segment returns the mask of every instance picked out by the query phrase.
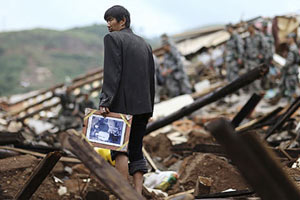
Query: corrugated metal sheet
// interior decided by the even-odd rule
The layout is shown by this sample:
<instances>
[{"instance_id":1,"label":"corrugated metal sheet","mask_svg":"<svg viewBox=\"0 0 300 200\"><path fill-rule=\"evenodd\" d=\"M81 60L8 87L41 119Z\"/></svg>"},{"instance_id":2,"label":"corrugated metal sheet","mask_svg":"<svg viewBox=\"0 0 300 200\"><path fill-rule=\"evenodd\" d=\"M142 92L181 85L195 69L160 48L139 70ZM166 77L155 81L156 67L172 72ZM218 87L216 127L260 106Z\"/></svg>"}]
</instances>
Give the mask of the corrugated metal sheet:
<instances>
[{"instance_id":1,"label":"corrugated metal sheet","mask_svg":"<svg viewBox=\"0 0 300 200\"><path fill-rule=\"evenodd\" d=\"M282 17L277 17L277 25L279 30L278 33L278 38L280 42L281 43L286 41L286 35L287 35L292 32L296 30L299 26L299 22L296 17L288 17L284 16Z\"/></svg>"},{"instance_id":2,"label":"corrugated metal sheet","mask_svg":"<svg viewBox=\"0 0 300 200\"><path fill-rule=\"evenodd\" d=\"M185 55L190 55L195 53L204 47L208 48L214 46L216 46L226 41L230 38L230 36L228 32L224 30L222 30L213 33L198 37L190 39L185 40L176 44L176 46L181 53L182 55L187 56Z\"/></svg>"},{"instance_id":3,"label":"corrugated metal sheet","mask_svg":"<svg viewBox=\"0 0 300 200\"><path fill-rule=\"evenodd\" d=\"M211 26L203 27L186 31L185 32L173 35L172 38L176 43L181 41L183 40L190 39L201 36L215 32L222 30L224 30L225 26L223 25L213 25Z\"/></svg>"}]
</instances>

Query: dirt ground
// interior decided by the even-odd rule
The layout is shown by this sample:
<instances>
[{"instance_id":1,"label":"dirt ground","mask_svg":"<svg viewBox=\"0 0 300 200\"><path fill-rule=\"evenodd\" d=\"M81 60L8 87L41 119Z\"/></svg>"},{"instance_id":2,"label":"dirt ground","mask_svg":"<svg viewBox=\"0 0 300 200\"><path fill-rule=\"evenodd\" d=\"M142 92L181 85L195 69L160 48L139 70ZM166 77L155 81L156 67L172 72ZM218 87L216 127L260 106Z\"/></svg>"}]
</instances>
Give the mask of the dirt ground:
<instances>
[{"instance_id":1,"label":"dirt ground","mask_svg":"<svg viewBox=\"0 0 300 200\"><path fill-rule=\"evenodd\" d=\"M73 171L71 175L67 173L64 169L67 165L62 164L64 163L58 162L52 171L39 187L32 197L31 200L52 200L63 199L67 200L72 199L82 199L88 195L89 191L99 192L98 193L104 192L107 197L112 194L103 186L97 182L95 178L91 177L89 172L84 166L76 165L72 167ZM0 175L1 179L0 184L0 199L12 199L25 183L40 160L34 156L26 155L22 155L3 159L0 159ZM59 195L58 191L62 185L63 186L66 187L67 191L64 195ZM59 181L55 181L55 179L59 179Z\"/></svg>"},{"instance_id":2,"label":"dirt ground","mask_svg":"<svg viewBox=\"0 0 300 200\"><path fill-rule=\"evenodd\" d=\"M173 143L168 137L168 133L161 133L154 135L149 135L144 138L144 146L157 166L161 170L172 170L178 172L179 176L177 183L170 189L166 192L170 195L196 188L195 187L198 176L206 177L212 179L212 185L210 189L210 193L221 192L228 189L234 189L239 190L250 189L246 182L232 163L227 158L218 156L213 154L195 153L182 153L172 151ZM35 200L78 199L104 199L115 200L116 198L110 191L98 182L82 164L72 164L59 162L33 195L31 199ZM28 155L17 156L0 159L0 199L13 199L17 192L21 188L41 159ZM186 133L187 141L180 145L193 148L196 144L216 144L215 140L209 133L204 130L203 125L195 123L191 131ZM300 170L284 167L285 171L297 185L300 189ZM63 194L59 195L59 191L63 191L65 188L66 190ZM147 199L153 199L153 196L146 196Z\"/></svg>"}]
</instances>

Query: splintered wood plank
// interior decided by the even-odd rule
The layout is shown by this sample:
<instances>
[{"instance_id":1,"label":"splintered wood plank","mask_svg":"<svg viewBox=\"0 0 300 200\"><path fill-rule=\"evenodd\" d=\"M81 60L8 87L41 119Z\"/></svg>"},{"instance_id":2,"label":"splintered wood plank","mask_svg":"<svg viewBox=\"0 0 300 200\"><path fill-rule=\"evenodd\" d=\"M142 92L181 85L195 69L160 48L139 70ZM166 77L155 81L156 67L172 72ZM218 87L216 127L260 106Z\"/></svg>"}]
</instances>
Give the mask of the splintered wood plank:
<instances>
[{"instance_id":1,"label":"splintered wood plank","mask_svg":"<svg viewBox=\"0 0 300 200\"><path fill-rule=\"evenodd\" d=\"M83 136L79 133L72 129L71 129L66 132L60 133L60 140L63 147L69 150L80 159L85 166L93 173L98 180L115 194L118 198L122 200L126 200L130 199L135 200L144 199L129 183L128 181L124 179L122 175L113 167L99 155L87 141L83 139Z\"/></svg>"},{"instance_id":2,"label":"splintered wood plank","mask_svg":"<svg viewBox=\"0 0 300 200\"><path fill-rule=\"evenodd\" d=\"M48 175L59 160L61 156L61 152L51 152L40 162L24 185L15 196L15 199L21 200L25 200L30 199L30 198L42 183L44 180Z\"/></svg>"}]
</instances>

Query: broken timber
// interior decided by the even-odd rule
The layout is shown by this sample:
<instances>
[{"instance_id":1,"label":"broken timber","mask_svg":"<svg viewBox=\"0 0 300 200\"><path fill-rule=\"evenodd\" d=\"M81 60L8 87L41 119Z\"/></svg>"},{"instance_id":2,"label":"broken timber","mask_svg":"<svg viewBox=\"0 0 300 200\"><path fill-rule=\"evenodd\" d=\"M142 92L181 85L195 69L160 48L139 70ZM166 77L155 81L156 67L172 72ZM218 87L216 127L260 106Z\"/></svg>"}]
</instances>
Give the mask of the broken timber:
<instances>
[{"instance_id":1,"label":"broken timber","mask_svg":"<svg viewBox=\"0 0 300 200\"><path fill-rule=\"evenodd\" d=\"M251 195L255 193L254 191L248 190L238 190L236 191L223 192L217 193L207 194L199 195L195 195L195 199L206 199L219 198L234 197L238 197Z\"/></svg>"},{"instance_id":2,"label":"broken timber","mask_svg":"<svg viewBox=\"0 0 300 200\"><path fill-rule=\"evenodd\" d=\"M210 132L223 147L233 161L237 166L241 173L257 194L265 200L281 200L300 199L300 192L294 184L285 173L276 160L274 154L266 148L264 144L260 142L258 137L253 134L236 134L231 123L223 118L210 122L207 127Z\"/></svg>"},{"instance_id":3,"label":"broken timber","mask_svg":"<svg viewBox=\"0 0 300 200\"><path fill-rule=\"evenodd\" d=\"M254 129L263 127L264 125L265 124L272 120L272 119L276 118L278 113L283 109L283 107L279 107L277 108L266 115L259 118L257 118L236 128L235 130L236 130L238 134L241 133L243 133L249 131L250 129Z\"/></svg>"},{"instance_id":4,"label":"broken timber","mask_svg":"<svg viewBox=\"0 0 300 200\"><path fill-rule=\"evenodd\" d=\"M0 132L0 145L14 144L18 144L23 142L24 140L24 139L21 133L17 132Z\"/></svg>"},{"instance_id":5,"label":"broken timber","mask_svg":"<svg viewBox=\"0 0 300 200\"><path fill-rule=\"evenodd\" d=\"M152 171L157 171L158 169L151 157L144 147L142 147L142 151L147 161L151 167L152 169Z\"/></svg>"},{"instance_id":6,"label":"broken timber","mask_svg":"<svg viewBox=\"0 0 300 200\"><path fill-rule=\"evenodd\" d=\"M253 111L258 103L259 103L262 98L262 95L257 95L255 92L248 101L243 107L237 114L233 119L231 122L232 123L234 127L238 127L240 123L244 120L244 118L250 115Z\"/></svg>"},{"instance_id":7,"label":"broken timber","mask_svg":"<svg viewBox=\"0 0 300 200\"><path fill-rule=\"evenodd\" d=\"M47 156L46 154L36 152L23 149L17 148L6 146L0 146L0 150L5 150L19 153L33 155L31 156L39 157L43 158ZM60 160L62 162L68 162L76 164L81 163L81 161L75 158L69 157L61 157Z\"/></svg>"},{"instance_id":8,"label":"broken timber","mask_svg":"<svg viewBox=\"0 0 300 200\"><path fill-rule=\"evenodd\" d=\"M268 68L264 66L260 66L252 70L236 79L232 82L216 91L210 93L196 100L192 103L169 115L163 118L157 120L147 125L146 134L148 134L151 132L156 130L181 118L192 113L197 110L205 106L222 98L227 95L232 93L245 86L251 83L255 80L266 74L268 70Z\"/></svg>"},{"instance_id":9,"label":"broken timber","mask_svg":"<svg viewBox=\"0 0 300 200\"><path fill-rule=\"evenodd\" d=\"M269 127L269 128L266 133L265 139L266 139L274 133L274 131L281 127L284 123L285 121L289 119L292 114L297 111L300 105L300 97L298 97L291 105L287 110L279 119L274 126Z\"/></svg>"},{"instance_id":10,"label":"broken timber","mask_svg":"<svg viewBox=\"0 0 300 200\"><path fill-rule=\"evenodd\" d=\"M57 152L52 152L50 153L40 162L31 175L24 185L19 191L15 197L15 199L20 200L25 200L30 199L30 198L42 183L44 179L45 179L56 164L59 160L61 156L61 152L55 151Z\"/></svg>"},{"instance_id":11,"label":"broken timber","mask_svg":"<svg viewBox=\"0 0 300 200\"><path fill-rule=\"evenodd\" d=\"M95 175L97 179L114 193L119 199L126 200L130 199L134 200L145 199L141 195L137 193L135 189L129 185L129 182L125 180L121 174L113 167L106 162L93 148L90 144L86 141L74 130L69 130L60 134L60 140L63 147L69 150L78 157L87 168Z\"/></svg>"}]
</instances>

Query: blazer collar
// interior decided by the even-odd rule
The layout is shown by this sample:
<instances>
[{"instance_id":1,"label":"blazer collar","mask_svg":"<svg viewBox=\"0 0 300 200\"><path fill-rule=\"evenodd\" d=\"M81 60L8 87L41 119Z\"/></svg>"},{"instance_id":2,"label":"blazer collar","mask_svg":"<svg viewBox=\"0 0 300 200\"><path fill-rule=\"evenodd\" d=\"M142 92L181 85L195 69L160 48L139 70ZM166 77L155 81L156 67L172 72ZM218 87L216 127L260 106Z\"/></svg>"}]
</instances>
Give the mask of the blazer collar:
<instances>
[{"instance_id":1,"label":"blazer collar","mask_svg":"<svg viewBox=\"0 0 300 200\"><path fill-rule=\"evenodd\" d=\"M125 28L119 31L129 32L127 33L132 33L132 30L129 28Z\"/></svg>"}]
</instances>

